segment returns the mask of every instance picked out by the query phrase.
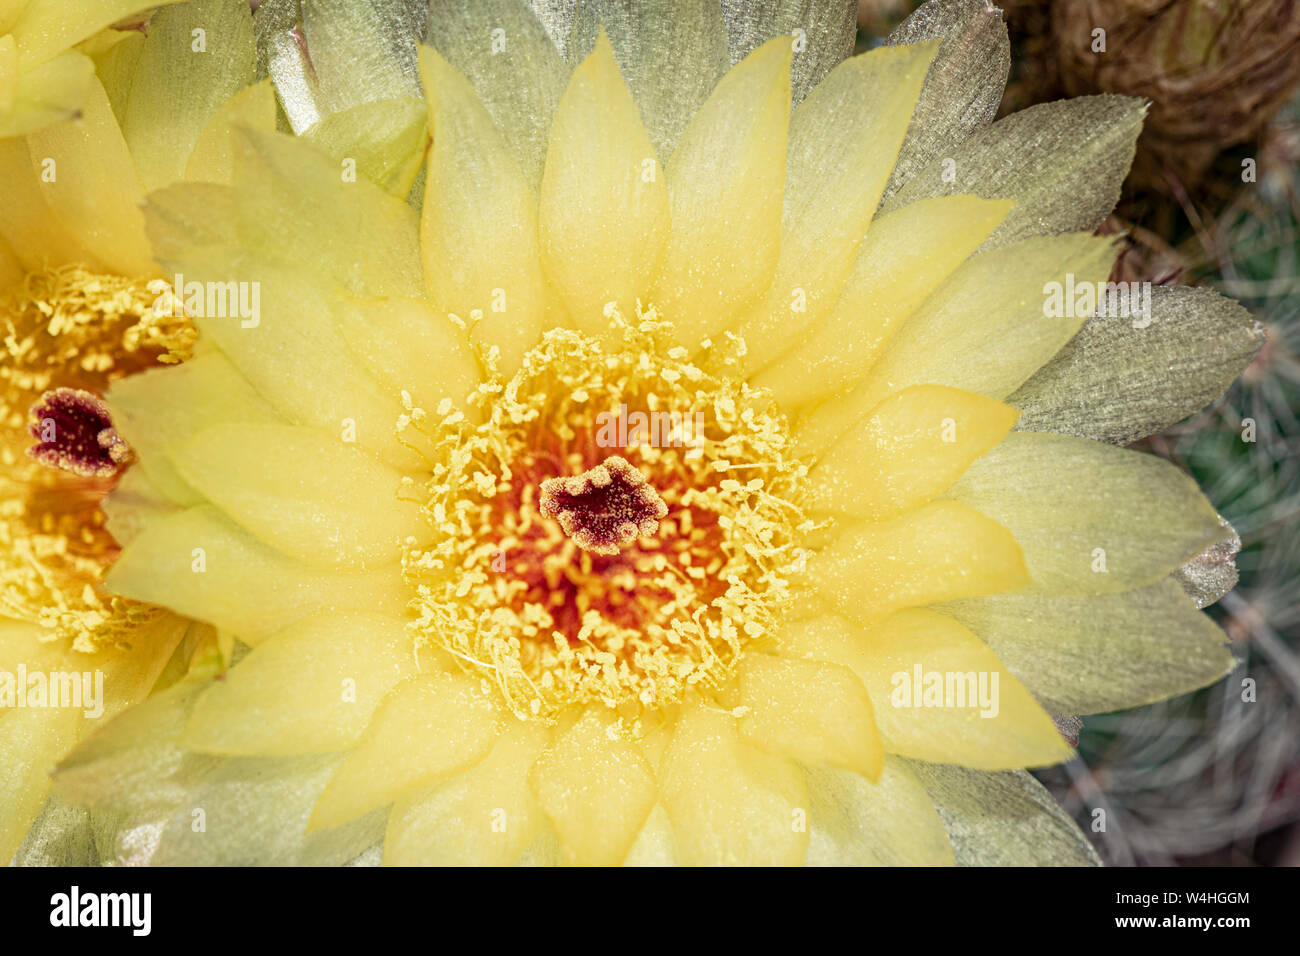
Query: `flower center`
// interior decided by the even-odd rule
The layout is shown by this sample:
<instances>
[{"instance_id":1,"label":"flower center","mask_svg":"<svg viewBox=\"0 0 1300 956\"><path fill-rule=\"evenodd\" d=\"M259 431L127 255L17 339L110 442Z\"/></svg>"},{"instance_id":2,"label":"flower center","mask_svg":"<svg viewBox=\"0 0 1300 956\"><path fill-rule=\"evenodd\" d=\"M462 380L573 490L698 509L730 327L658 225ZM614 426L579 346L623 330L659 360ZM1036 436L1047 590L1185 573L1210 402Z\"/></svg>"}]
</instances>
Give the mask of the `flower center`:
<instances>
[{"instance_id":1,"label":"flower center","mask_svg":"<svg viewBox=\"0 0 1300 956\"><path fill-rule=\"evenodd\" d=\"M498 689L515 714L550 720L565 706L600 701L632 718L680 700L691 687L716 688L726 681L746 644L769 632L789 601L789 577L803 563L800 542L809 525L797 506L806 465L792 456L786 424L767 396L730 374L731 359L717 355L719 371L710 373L690 363L685 350L665 342L670 329L649 311L634 328L615 314L626 343L609 351L575 331L549 332L512 379L480 387L486 420L473 427L445 401L437 418L412 408L407 427L421 431L419 445L449 449L421 482L408 482L438 535L433 545L407 548L403 569L415 592L417 641L440 647ZM640 428L640 420L664 426Z\"/></svg>"}]
</instances>

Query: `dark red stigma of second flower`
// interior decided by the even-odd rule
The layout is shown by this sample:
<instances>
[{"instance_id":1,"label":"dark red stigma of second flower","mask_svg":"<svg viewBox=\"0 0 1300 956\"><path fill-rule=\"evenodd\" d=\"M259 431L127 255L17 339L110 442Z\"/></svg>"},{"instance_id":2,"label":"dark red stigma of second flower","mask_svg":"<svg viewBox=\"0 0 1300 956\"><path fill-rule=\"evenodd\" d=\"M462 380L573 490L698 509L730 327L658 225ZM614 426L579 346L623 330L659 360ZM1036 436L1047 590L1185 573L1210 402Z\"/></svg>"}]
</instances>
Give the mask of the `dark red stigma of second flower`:
<instances>
[{"instance_id":1,"label":"dark red stigma of second flower","mask_svg":"<svg viewBox=\"0 0 1300 956\"><path fill-rule=\"evenodd\" d=\"M29 432L39 443L28 449L28 454L41 463L84 477L111 478L130 457L130 448L113 427L109 409L102 399L90 392L68 388L56 388L44 393L30 411Z\"/></svg>"}]
</instances>

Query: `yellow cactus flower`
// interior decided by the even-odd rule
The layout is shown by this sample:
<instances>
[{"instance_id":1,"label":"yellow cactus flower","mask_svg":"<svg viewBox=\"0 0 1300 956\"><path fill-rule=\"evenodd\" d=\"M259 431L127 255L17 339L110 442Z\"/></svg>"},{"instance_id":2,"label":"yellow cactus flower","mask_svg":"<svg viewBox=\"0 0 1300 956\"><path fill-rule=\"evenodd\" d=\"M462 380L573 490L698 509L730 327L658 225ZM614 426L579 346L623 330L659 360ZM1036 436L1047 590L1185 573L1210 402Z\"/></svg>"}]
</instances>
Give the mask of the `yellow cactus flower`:
<instances>
[{"instance_id":1,"label":"yellow cactus flower","mask_svg":"<svg viewBox=\"0 0 1300 956\"><path fill-rule=\"evenodd\" d=\"M147 197L153 251L194 297L195 359L114 382L106 398L116 430L135 452L132 489L110 497L110 528L124 546L107 579L112 591L211 624L237 642L228 672L181 681L111 722L60 765L56 793L66 802L125 815L117 852L154 863L341 863L374 850L391 864L903 864L1096 862L1089 842L1026 771L1071 757L1056 720L1162 699L1218 680L1234 665L1223 635L1195 604L1216 597L1205 555L1231 552L1232 534L1190 479L1166 462L1118 447L1212 401L1259 347L1259 331L1240 307L1209 293L1172 288L1115 315L1101 302L1116 250L1092 232L1116 200L1142 119L1140 102L1109 96L1047 104L990 124L1007 73L1006 29L982 0L927 4L883 47L852 58L853 4L788 2L525 4L516 0L439 0L416 55L430 134L419 204L405 202L394 162L369 181L323 144L253 129L237 136L229 185L173 185ZM300 72L277 77L282 104L311 102ZM212 289L251 306L238 314L202 308ZM328 35L306 57L329 60Z\"/></svg>"},{"instance_id":2,"label":"yellow cactus flower","mask_svg":"<svg viewBox=\"0 0 1300 956\"><path fill-rule=\"evenodd\" d=\"M181 181L227 181L231 123L274 128L275 102L270 83L250 87L255 73L252 18L245 3L204 2L166 8L139 31L107 31L92 38L100 73L82 53L66 54L88 64L72 119L52 122L0 140L0 458L5 466L0 491L0 758L0 858L10 860L47 797L53 765L90 729L150 692L179 648L173 668L217 647L211 628L196 628L169 611L110 594L103 586L103 573L120 548L105 527L104 497L111 488L130 501L135 478L124 468L133 454L115 430L101 396L113 380L186 357L196 333L181 309L156 309L166 283L152 259L140 206L146 191ZM71 4L36 0L13 8L15 35L72 42L142 6L138 3ZM83 707L35 705L17 681L20 674L43 683L56 675L101 675L102 697ZM208 55L194 52L196 23L202 25ZM33 57L46 47L26 46Z\"/></svg>"}]
</instances>

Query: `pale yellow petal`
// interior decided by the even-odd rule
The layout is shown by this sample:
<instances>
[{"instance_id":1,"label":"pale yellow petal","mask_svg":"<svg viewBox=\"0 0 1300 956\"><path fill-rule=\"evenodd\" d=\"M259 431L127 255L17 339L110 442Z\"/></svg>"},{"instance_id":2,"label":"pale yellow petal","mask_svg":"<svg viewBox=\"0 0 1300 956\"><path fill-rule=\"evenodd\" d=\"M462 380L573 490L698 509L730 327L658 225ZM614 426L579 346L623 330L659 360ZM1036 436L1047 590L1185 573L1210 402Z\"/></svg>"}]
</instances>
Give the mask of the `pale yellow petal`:
<instances>
[{"instance_id":1,"label":"pale yellow petal","mask_svg":"<svg viewBox=\"0 0 1300 956\"><path fill-rule=\"evenodd\" d=\"M204 429L188 441L170 449L170 459L188 483L265 543L313 567L353 569L389 565L397 560L406 539L428 542L432 533L415 502L398 494L403 474L354 444L341 441L336 433L277 424L221 424Z\"/></svg>"},{"instance_id":2,"label":"pale yellow petal","mask_svg":"<svg viewBox=\"0 0 1300 956\"><path fill-rule=\"evenodd\" d=\"M1232 536L1194 481L1164 459L1082 438L1016 431L971 467L944 496L976 508L1005 526L1020 543L1035 590L1061 594L1110 593L1148 585L1164 577L1201 551Z\"/></svg>"},{"instance_id":3,"label":"pale yellow petal","mask_svg":"<svg viewBox=\"0 0 1300 956\"><path fill-rule=\"evenodd\" d=\"M861 681L852 671L835 664L786 659L762 654L748 654L743 660L739 672L741 705L746 709L739 726L745 739L755 746L815 765L825 763L851 770L877 780L882 770L883 753L870 699Z\"/></svg>"},{"instance_id":4,"label":"pale yellow petal","mask_svg":"<svg viewBox=\"0 0 1300 956\"><path fill-rule=\"evenodd\" d=\"M40 179L40 192L56 220L94 250L97 257L115 271L128 276L147 276L154 272L140 207L144 191L129 152L101 84L92 79L78 120L46 127L28 136L28 148L34 167L51 172Z\"/></svg>"},{"instance_id":5,"label":"pale yellow petal","mask_svg":"<svg viewBox=\"0 0 1300 956\"><path fill-rule=\"evenodd\" d=\"M858 637L861 676L874 704L886 751L913 758L991 770L1014 769L1060 763L1073 754L1048 715L979 637L948 617L921 608L902 611Z\"/></svg>"},{"instance_id":6,"label":"pale yellow petal","mask_svg":"<svg viewBox=\"0 0 1300 956\"><path fill-rule=\"evenodd\" d=\"M427 865L512 865L533 842L545 819L527 782L528 772L548 740L548 732L539 722L506 719L506 726L488 755L473 768L430 790L396 803L391 812L384 842L384 864L400 866Z\"/></svg>"},{"instance_id":7,"label":"pale yellow petal","mask_svg":"<svg viewBox=\"0 0 1300 956\"><path fill-rule=\"evenodd\" d=\"M790 125L780 258L770 288L742 318L736 329L746 342L745 370L755 371L801 340L833 306L851 273L897 155L936 44L925 44L912 47L880 48L839 64L794 112Z\"/></svg>"},{"instance_id":8,"label":"pale yellow petal","mask_svg":"<svg viewBox=\"0 0 1300 956\"><path fill-rule=\"evenodd\" d=\"M503 714L494 699L488 696L473 677L460 673L428 673L409 678L394 688L383 701L359 743L329 783L312 812L311 829L337 827L373 809L407 797L470 769L487 755L498 738Z\"/></svg>"},{"instance_id":9,"label":"pale yellow petal","mask_svg":"<svg viewBox=\"0 0 1300 956\"><path fill-rule=\"evenodd\" d=\"M151 19L143 46L135 60L131 85L120 112L123 133L145 187L151 191L182 179L187 163L203 129L229 99L255 79L255 55L252 14L245 5L224 0L193 0L160 11Z\"/></svg>"},{"instance_id":10,"label":"pale yellow petal","mask_svg":"<svg viewBox=\"0 0 1300 956\"><path fill-rule=\"evenodd\" d=\"M247 87L222 104L200 130L184 169L184 179L191 181L229 184L233 174L235 128L243 126L269 132L275 129L276 111L275 91L268 79Z\"/></svg>"},{"instance_id":11,"label":"pale yellow petal","mask_svg":"<svg viewBox=\"0 0 1300 956\"><path fill-rule=\"evenodd\" d=\"M990 201L967 196L952 196L919 201L873 221L859 252L854 269L834 306L788 351L754 377L754 385L771 389L783 407L794 408L844 391L867 373L899 327L946 277L954 271L996 227L1013 204L1009 201Z\"/></svg>"},{"instance_id":12,"label":"pale yellow petal","mask_svg":"<svg viewBox=\"0 0 1300 956\"><path fill-rule=\"evenodd\" d=\"M411 641L402 618L365 614L319 616L289 629L260 644L196 701L183 738L184 745L200 752L242 755L286 755L343 750L358 741L384 696L414 668Z\"/></svg>"},{"instance_id":13,"label":"pale yellow petal","mask_svg":"<svg viewBox=\"0 0 1300 956\"><path fill-rule=\"evenodd\" d=\"M1001 400L1011 393L1066 344L1090 314L1092 306L1075 309L1075 299L1055 310L1050 282L1080 290L1106 281L1116 254L1111 238L1075 234L1029 240L976 256L958 269L905 323L861 385L845 396L825 402L799 426L800 448L817 452L888 395L914 384L941 384L976 392Z\"/></svg>"},{"instance_id":14,"label":"pale yellow petal","mask_svg":"<svg viewBox=\"0 0 1300 956\"><path fill-rule=\"evenodd\" d=\"M551 282L568 307L572 327L597 336L610 328L602 309L606 303L616 301L625 315L634 317L638 301L644 301L660 264L669 232L669 200L659 162L616 62L607 36L602 32L593 52L574 72L554 116L539 203L539 225L542 260Z\"/></svg>"},{"instance_id":15,"label":"pale yellow petal","mask_svg":"<svg viewBox=\"0 0 1300 956\"><path fill-rule=\"evenodd\" d=\"M524 352L535 343L543 327L547 297L539 256L536 204L532 190L469 82L431 49L420 48L420 68L429 104L429 124L434 143L429 156L420 237L426 294L434 309L474 323L470 337L487 349L497 347L507 373L516 368Z\"/></svg>"},{"instance_id":16,"label":"pale yellow petal","mask_svg":"<svg viewBox=\"0 0 1300 956\"><path fill-rule=\"evenodd\" d=\"M531 770L530 781L537 798L558 833L566 862L579 865L614 865L624 860L656 800L656 783L649 766L633 744L618 737L607 712L591 707L570 727L560 732Z\"/></svg>"},{"instance_id":17,"label":"pale yellow petal","mask_svg":"<svg viewBox=\"0 0 1300 956\"><path fill-rule=\"evenodd\" d=\"M745 744L738 731L736 719L709 705L696 703L685 710L676 723L660 775L661 800L670 817L681 862L687 865L800 865L808 843L807 822L810 802L799 767L788 759L763 753Z\"/></svg>"},{"instance_id":18,"label":"pale yellow petal","mask_svg":"<svg viewBox=\"0 0 1300 956\"><path fill-rule=\"evenodd\" d=\"M866 624L902 608L926 605L938 601L1016 590L1030 582L1020 547L1005 528L971 508L951 501L936 501L886 522L851 523L831 545L808 561L808 577L811 587L845 614Z\"/></svg>"},{"instance_id":19,"label":"pale yellow petal","mask_svg":"<svg viewBox=\"0 0 1300 956\"><path fill-rule=\"evenodd\" d=\"M1014 408L978 394L940 386L913 386L886 399L856 428L847 433L825 451L809 475L809 509L880 520L892 516L940 495L978 458L1009 434L1018 414Z\"/></svg>"},{"instance_id":20,"label":"pale yellow petal","mask_svg":"<svg viewBox=\"0 0 1300 956\"><path fill-rule=\"evenodd\" d=\"M455 407L474 420L480 417L479 409L468 404L468 398L482 380L482 372L465 333L445 315L434 312L423 299L412 298L391 299L349 299L341 303L337 315L338 325L345 340L375 378L388 384L395 393L408 392L415 405L431 415L436 414L444 399L450 399Z\"/></svg>"},{"instance_id":21,"label":"pale yellow petal","mask_svg":"<svg viewBox=\"0 0 1300 956\"><path fill-rule=\"evenodd\" d=\"M258 541L209 504L184 510L156 522L137 535L125 548L107 576L109 590L166 607L227 629L252 645L310 615L322 611L370 611L397 615L410 599L397 564L368 571L320 571L293 560Z\"/></svg>"},{"instance_id":22,"label":"pale yellow petal","mask_svg":"<svg viewBox=\"0 0 1300 956\"><path fill-rule=\"evenodd\" d=\"M22 10L4 28L4 32L14 34L17 40L22 64L26 68L49 59L59 52L78 43L94 33L130 16L176 0L60 0L33 0L18 7Z\"/></svg>"},{"instance_id":23,"label":"pale yellow petal","mask_svg":"<svg viewBox=\"0 0 1300 956\"><path fill-rule=\"evenodd\" d=\"M769 286L779 256L790 103L789 72L791 49L787 38L773 39L728 72L685 131L667 171L673 227L665 259L650 298L663 317L674 323L679 340L694 345L707 334L727 327L739 311Z\"/></svg>"},{"instance_id":24,"label":"pale yellow petal","mask_svg":"<svg viewBox=\"0 0 1300 956\"><path fill-rule=\"evenodd\" d=\"M216 352L193 359L174 368L152 370L114 382L106 397L116 428L140 458L127 474L146 473L157 490L179 505L197 505L205 499L179 475L166 452L167 447L180 443L208 426L224 423L272 423L278 420L274 410L259 396L228 360Z\"/></svg>"},{"instance_id":25,"label":"pale yellow petal","mask_svg":"<svg viewBox=\"0 0 1300 956\"><path fill-rule=\"evenodd\" d=\"M880 780L871 782L852 772L829 767L811 768L806 771L811 804L809 844L805 866L952 866L953 854L943 823L923 787L901 758L886 756Z\"/></svg>"},{"instance_id":26,"label":"pale yellow petal","mask_svg":"<svg viewBox=\"0 0 1300 956\"><path fill-rule=\"evenodd\" d=\"M1114 594L1079 596L1032 594L1010 594L968 600L935 607L974 630L1052 714L1105 713L1144 705L1212 684L1237 666L1226 635L1210 616L1199 611L1176 581L1167 579L1145 588Z\"/></svg>"}]
</instances>

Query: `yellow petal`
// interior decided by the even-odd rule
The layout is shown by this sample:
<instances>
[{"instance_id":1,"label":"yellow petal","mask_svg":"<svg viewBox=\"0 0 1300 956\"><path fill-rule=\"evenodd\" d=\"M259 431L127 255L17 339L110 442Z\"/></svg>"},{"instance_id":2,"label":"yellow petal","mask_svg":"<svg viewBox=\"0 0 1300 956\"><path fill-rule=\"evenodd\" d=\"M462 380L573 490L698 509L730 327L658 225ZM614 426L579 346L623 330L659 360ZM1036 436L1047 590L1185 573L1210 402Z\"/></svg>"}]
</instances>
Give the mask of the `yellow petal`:
<instances>
[{"instance_id":1,"label":"yellow petal","mask_svg":"<svg viewBox=\"0 0 1300 956\"><path fill-rule=\"evenodd\" d=\"M212 425L169 453L183 479L265 543L311 566L354 569L390 565L398 559L405 539L428 540L432 534L415 502L398 497L402 474L355 445L340 441L336 433L274 424Z\"/></svg>"},{"instance_id":2,"label":"yellow petal","mask_svg":"<svg viewBox=\"0 0 1300 956\"><path fill-rule=\"evenodd\" d=\"M351 299L341 303L337 316L341 334L375 378L386 383L397 393L405 391L411 395L415 405L434 415L444 398L450 398L456 407L475 420L480 417L478 408L468 405L467 399L482 380L479 364L463 331L455 326L447 316L434 313L423 299L398 298L394 299Z\"/></svg>"},{"instance_id":3,"label":"yellow petal","mask_svg":"<svg viewBox=\"0 0 1300 956\"><path fill-rule=\"evenodd\" d=\"M953 196L919 201L872 221L851 274L834 306L788 351L754 377L754 385L771 389L783 407L792 408L842 392L867 374L894 333L934 289L964 261L996 227L1013 205L1012 201Z\"/></svg>"},{"instance_id":4,"label":"yellow petal","mask_svg":"<svg viewBox=\"0 0 1300 956\"><path fill-rule=\"evenodd\" d=\"M16 697L0 706L0 854L7 862L18 849L28 828L45 801L51 787L50 773L55 763L75 742L86 720L82 709L67 707L16 707ZM25 694L27 687L17 685L19 664L35 673L44 673L59 667L63 656L54 644L41 643L41 629L34 624L3 619L0 623L0 649L4 682L15 695Z\"/></svg>"},{"instance_id":5,"label":"yellow petal","mask_svg":"<svg viewBox=\"0 0 1300 956\"><path fill-rule=\"evenodd\" d=\"M976 632L1052 714L1106 713L1145 705L1211 684L1228 674L1236 665L1228 637L1209 615L1202 613L1176 580L1166 579L1146 588L1115 594L1079 596L1022 593L975 599L935 607Z\"/></svg>"},{"instance_id":6,"label":"yellow petal","mask_svg":"<svg viewBox=\"0 0 1300 956\"><path fill-rule=\"evenodd\" d=\"M396 197L405 198L424 165L427 141L427 110L424 101L408 95L364 102L329 114L302 135L341 162L355 163L355 171Z\"/></svg>"},{"instance_id":7,"label":"yellow petal","mask_svg":"<svg viewBox=\"0 0 1300 956\"><path fill-rule=\"evenodd\" d=\"M1067 760L1073 754L1050 718L1018 680L1004 668L994 653L974 634L950 618L921 608L900 612L858 637L861 653L859 673L875 705L879 727L887 751L909 757L988 770L1016 769L1052 764Z\"/></svg>"},{"instance_id":8,"label":"yellow petal","mask_svg":"<svg viewBox=\"0 0 1300 956\"><path fill-rule=\"evenodd\" d=\"M436 312L455 313L467 322L477 320L470 333L473 341L501 350L504 371L513 372L525 351L535 343L545 322L546 290L539 257L536 204L533 193L489 115L466 80L430 48L420 48L420 72L427 96L433 145L428 162L420 238L426 293Z\"/></svg>"},{"instance_id":9,"label":"yellow petal","mask_svg":"<svg viewBox=\"0 0 1300 956\"><path fill-rule=\"evenodd\" d=\"M773 284L736 327L747 346L744 369L757 370L804 337L832 307L850 274L911 119L912 111L937 43L907 47L881 48L850 59L837 66L796 109L791 120L781 248Z\"/></svg>"},{"instance_id":10,"label":"yellow petal","mask_svg":"<svg viewBox=\"0 0 1300 956\"><path fill-rule=\"evenodd\" d=\"M834 664L784 659L762 654L746 655L739 670L741 704L747 709L739 724L743 737L753 745L815 765L826 763L856 771L872 779L878 779L882 768L883 752L872 711L872 703L858 677L849 670Z\"/></svg>"},{"instance_id":11,"label":"yellow petal","mask_svg":"<svg viewBox=\"0 0 1300 956\"><path fill-rule=\"evenodd\" d=\"M385 865L460 865L502 866L513 864L531 843L545 819L527 783L528 772L547 742L548 732L539 722L506 719L506 725L489 754L476 766L441 785L395 804L390 814L384 845Z\"/></svg>"},{"instance_id":12,"label":"yellow petal","mask_svg":"<svg viewBox=\"0 0 1300 956\"><path fill-rule=\"evenodd\" d=\"M727 73L683 134L667 172L673 227L664 262L650 299L663 317L674 323L679 340L694 346L704 336L728 326L736 314L770 284L779 253L790 105L789 71L792 51L788 36L770 40Z\"/></svg>"},{"instance_id":13,"label":"yellow petal","mask_svg":"<svg viewBox=\"0 0 1300 956\"><path fill-rule=\"evenodd\" d=\"M661 800L670 817L681 862L686 865L800 865L808 843L807 823L809 799L799 767L788 759L764 753L746 745L739 735L736 719L708 705L697 703L686 708L676 723L661 773Z\"/></svg>"},{"instance_id":14,"label":"yellow petal","mask_svg":"<svg viewBox=\"0 0 1300 956\"><path fill-rule=\"evenodd\" d=\"M1116 255L1112 239L1105 237L1075 234L1032 239L977 256L958 268L900 329L866 379L847 396L827 401L799 426L800 447L814 452L847 429L885 397L913 384L942 384L1002 399L1009 395L1064 346L1084 322L1092 308L1060 310L1065 314L1054 315L1048 283L1073 281L1075 289L1106 282Z\"/></svg>"},{"instance_id":15,"label":"yellow petal","mask_svg":"<svg viewBox=\"0 0 1300 956\"><path fill-rule=\"evenodd\" d=\"M168 260L184 281L183 294L188 300L191 286L206 305L194 321L204 337L216 345L262 397L290 423L330 431L342 441L363 446L398 468L417 468L426 462L396 435L396 424L403 412L400 393L370 375L362 357L350 348L336 316L347 307L341 292L322 277L299 266L277 262L235 245L218 247L200 246L182 260ZM221 189L203 185L202 190Z\"/></svg>"},{"instance_id":16,"label":"yellow petal","mask_svg":"<svg viewBox=\"0 0 1300 956\"><path fill-rule=\"evenodd\" d=\"M233 174L235 128L243 126L268 132L274 130L276 118L275 91L268 79L247 87L223 103L200 130L185 167L184 178L191 181L229 184Z\"/></svg>"},{"instance_id":17,"label":"yellow petal","mask_svg":"<svg viewBox=\"0 0 1300 956\"><path fill-rule=\"evenodd\" d=\"M25 139L0 137L0 206L5 212L0 218L0 235L10 247L23 269L34 270L64 264L103 265L80 240L74 230L66 226L53 215L43 196L38 178L45 168L39 162L34 166Z\"/></svg>"},{"instance_id":18,"label":"yellow petal","mask_svg":"<svg viewBox=\"0 0 1300 956\"><path fill-rule=\"evenodd\" d=\"M314 617L262 643L210 687L195 703L183 740L188 748L207 753L250 755L285 755L342 750L358 741L385 694L413 669L412 645L403 618L365 614Z\"/></svg>"},{"instance_id":19,"label":"yellow petal","mask_svg":"<svg viewBox=\"0 0 1300 956\"><path fill-rule=\"evenodd\" d=\"M418 215L407 203L365 179L345 180L338 160L300 138L240 126L234 142L233 196L238 210L239 246L330 278L354 294L363 296L414 297L422 292Z\"/></svg>"},{"instance_id":20,"label":"yellow petal","mask_svg":"<svg viewBox=\"0 0 1300 956\"><path fill-rule=\"evenodd\" d=\"M49 59L60 51L72 46L100 30L145 10L176 1L146 2L139 0L34 0L21 6L21 12L3 30L16 36L24 69Z\"/></svg>"},{"instance_id":21,"label":"yellow petal","mask_svg":"<svg viewBox=\"0 0 1300 956\"><path fill-rule=\"evenodd\" d=\"M634 316L638 300L645 301L662 257L669 230L668 195L655 153L613 55L608 38L602 30L593 53L574 72L553 119L539 203L539 223L542 260L552 284L567 305L573 327L597 335L610 329L602 306L616 300L626 316Z\"/></svg>"},{"instance_id":22,"label":"yellow petal","mask_svg":"<svg viewBox=\"0 0 1300 956\"><path fill-rule=\"evenodd\" d=\"M144 191L129 152L102 86L94 79L88 87L80 119L46 127L28 136L28 145L33 165L40 170L45 160L53 160L52 178L40 181L40 192L55 218L94 250L97 257L115 271L128 276L146 276L155 272L146 236L140 206Z\"/></svg>"},{"instance_id":23,"label":"yellow petal","mask_svg":"<svg viewBox=\"0 0 1300 956\"><path fill-rule=\"evenodd\" d=\"M548 129L570 70L535 14L535 7L512 0L442 0L428 20L427 42L473 85L473 91L502 133L531 190L535 190L542 175ZM430 91L426 76L425 91Z\"/></svg>"},{"instance_id":24,"label":"yellow petal","mask_svg":"<svg viewBox=\"0 0 1300 956\"><path fill-rule=\"evenodd\" d=\"M665 867L678 865L678 855L668 813L660 803L652 809L634 843L623 862L625 867Z\"/></svg>"},{"instance_id":25,"label":"yellow petal","mask_svg":"<svg viewBox=\"0 0 1300 956\"><path fill-rule=\"evenodd\" d=\"M89 57L74 51L68 51L23 73L18 72L16 48L12 36L0 37L0 137L22 136L59 121L75 119L94 81L94 64Z\"/></svg>"},{"instance_id":26,"label":"yellow petal","mask_svg":"<svg viewBox=\"0 0 1300 956\"><path fill-rule=\"evenodd\" d=\"M809 561L808 578L813 588L846 615L867 624L901 608L924 605L943 600L997 593L1023 587L1029 580L1021 550L1007 529L971 508L949 501L936 501L887 522L859 522L848 526L843 534Z\"/></svg>"},{"instance_id":27,"label":"yellow petal","mask_svg":"<svg viewBox=\"0 0 1300 956\"><path fill-rule=\"evenodd\" d=\"M856 428L842 436L819 459L809 478L809 508L813 511L828 511L878 520L890 517L935 497L951 485L974 461L1006 436L1016 421L1016 409L978 394L940 386L913 386L885 400Z\"/></svg>"},{"instance_id":28,"label":"yellow petal","mask_svg":"<svg viewBox=\"0 0 1300 956\"><path fill-rule=\"evenodd\" d=\"M175 513L150 525L129 543L107 575L107 587L117 593L167 607L227 629L251 645L312 614L324 611L369 611L400 615L410 596L396 563L370 571L319 571L294 560L258 541L209 504Z\"/></svg>"},{"instance_id":29,"label":"yellow petal","mask_svg":"<svg viewBox=\"0 0 1300 956\"><path fill-rule=\"evenodd\" d=\"M582 865L617 865L626 856L656 800L655 780L647 763L633 744L610 734L610 717L591 707L569 728L561 732L531 770L530 781L536 797L557 831L567 863Z\"/></svg>"},{"instance_id":30,"label":"yellow petal","mask_svg":"<svg viewBox=\"0 0 1300 956\"><path fill-rule=\"evenodd\" d=\"M310 829L336 827L377 808L412 795L472 767L492 750L501 726L501 712L494 701L485 695L478 681L462 673L429 673L411 678L396 686L384 699L358 745L331 780L313 810Z\"/></svg>"},{"instance_id":31,"label":"yellow petal","mask_svg":"<svg viewBox=\"0 0 1300 956\"><path fill-rule=\"evenodd\" d=\"M839 615L827 615L788 625L778 635L774 649L783 656L839 664L857 675L870 694L887 753L989 769L1004 769L1057 763L1071 754L1051 719L1029 693L975 634L945 615L924 609L909 609L865 630ZM940 680L938 688L927 691L926 680Z\"/></svg>"},{"instance_id":32,"label":"yellow petal","mask_svg":"<svg viewBox=\"0 0 1300 956\"><path fill-rule=\"evenodd\" d=\"M189 506L203 503L204 498L179 475L165 450L212 425L224 423L272 423L278 420L274 411L219 352L197 357L174 368L152 370L114 382L106 397L116 429L140 457L127 474L147 473L152 484L175 503Z\"/></svg>"}]
</instances>

